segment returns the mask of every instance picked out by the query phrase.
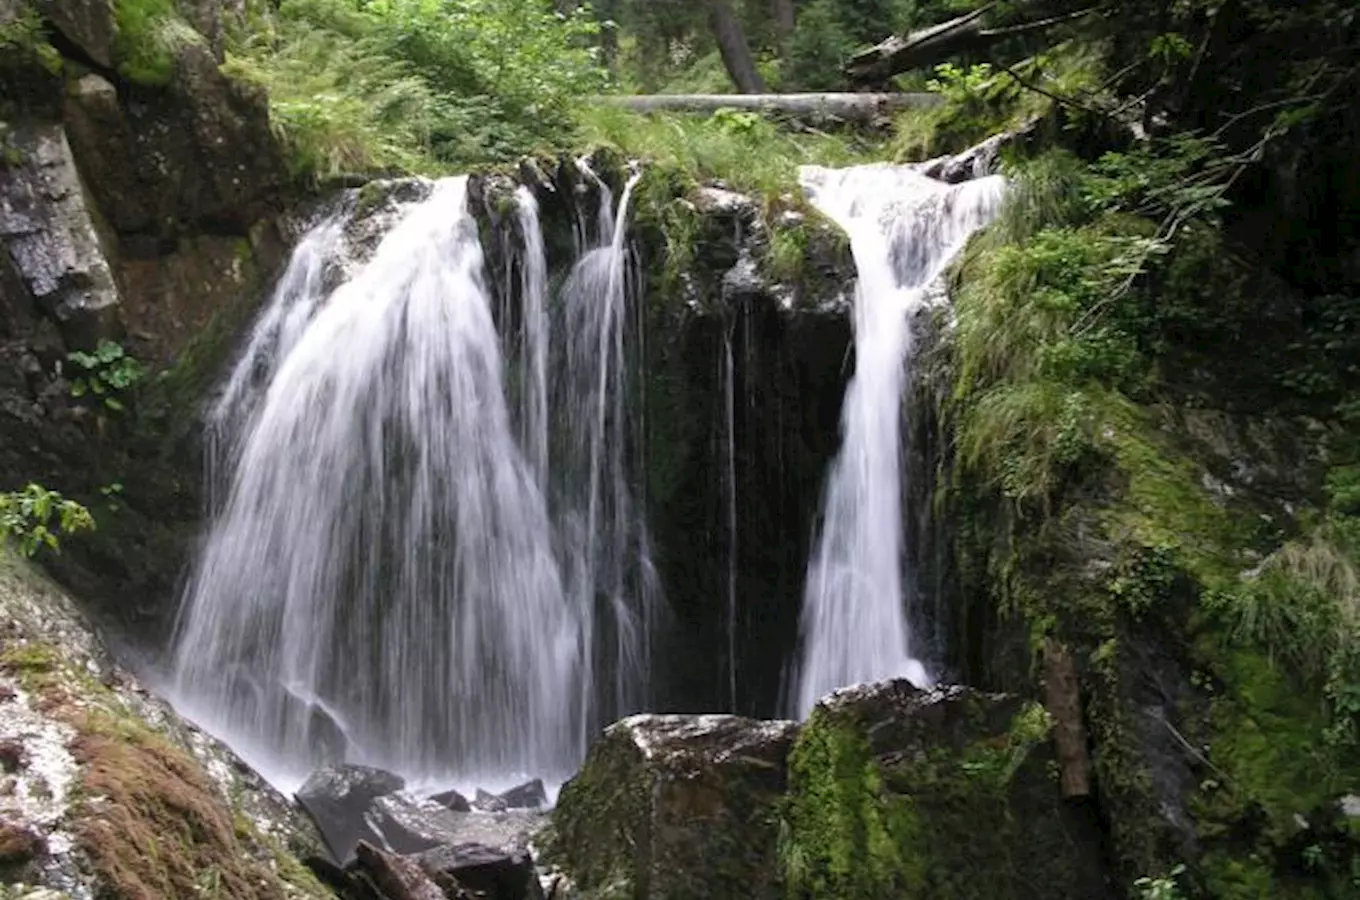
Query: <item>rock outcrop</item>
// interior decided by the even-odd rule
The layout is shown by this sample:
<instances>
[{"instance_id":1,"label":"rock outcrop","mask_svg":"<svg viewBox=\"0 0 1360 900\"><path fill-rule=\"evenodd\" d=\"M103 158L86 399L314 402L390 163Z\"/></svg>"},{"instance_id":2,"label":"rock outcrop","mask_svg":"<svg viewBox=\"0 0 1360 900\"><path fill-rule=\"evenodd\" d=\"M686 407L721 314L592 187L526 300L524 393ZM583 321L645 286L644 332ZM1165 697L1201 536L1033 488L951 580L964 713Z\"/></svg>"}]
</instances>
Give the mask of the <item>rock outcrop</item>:
<instances>
[{"instance_id":1,"label":"rock outcrop","mask_svg":"<svg viewBox=\"0 0 1360 900\"><path fill-rule=\"evenodd\" d=\"M63 129L56 124L20 124L11 127L7 136L11 162L0 168L0 243L8 252L0 256L0 284L7 284L5 303L55 322L66 348L92 350L99 338L115 336L120 294L93 217L86 204L81 180Z\"/></svg>"},{"instance_id":2,"label":"rock outcrop","mask_svg":"<svg viewBox=\"0 0 1360 900\"><path fill-rule=\"evenodd\" d=\"M1050 737L1051 721L1042 707L1009 695L986 694L959 686L922 691L903 680L839 690L819 703L801 731L789 761L789 787L781 861L792 897L825 899L883 897L984 900L1034 897L1084 899L1116 895L1106 879L1097 830L1083 805L1070 806L1062 800Z\"/></svg>"},{"instance_id":3,"label":"rock outcrop","mask_svg":"<svg viewBox=\"0 0 1360 900\"><path fill-rule=\"evenodd\" d=\"M304 817L221 744L183 720L113 661L69 598L24 562L5 551L0 563L0 717L0 861L6 881L63 892L59 896L124 898L196 896L212 887L222 896L268 900L332 896L298 861L320 851L317 836Z\"/></svg>"},{"instance_id":4,"label":"rock outcrop","mask_svg":"<svg viewBox=\"0 0 1360 900\"><path fill-rule=\"evenodd\" d=\"M777 808L785 787L785 759L798 728L793 722L759 721L731 716L680 716L640 715L612 725L591 750L581 772L561 789L544 855L586 896L660 900L700 897L776 898L784 896L775 854L779 830Z\"/></svg>"},{"instance_id":5,"label":"rock outcrop","mask_svg":"<svg viewBox=\"0 0 1360 900\"><path fill-rule=\"evenodd\" d=\"M223 73L223 0L168 1L155 15L170 17L172 42L147 26L139 33L108 0L14 0L0 5L0 29L7 29L0 68L0 370L0 468L18 478L51 485L91 506L109 484L121 484L118 514L95 508L101 529L53 564L53 573L105 619L153 641L167 630L174 589L201 506L198 495L201 467L196 435L199 404L280 264L293 225L283 211L296 201L262 90ZM113 404L72 395L72 351L89 351L104 339L118 343L122 357L141 362L142 379L123 388Z\"/></svg>"}]
</instances>

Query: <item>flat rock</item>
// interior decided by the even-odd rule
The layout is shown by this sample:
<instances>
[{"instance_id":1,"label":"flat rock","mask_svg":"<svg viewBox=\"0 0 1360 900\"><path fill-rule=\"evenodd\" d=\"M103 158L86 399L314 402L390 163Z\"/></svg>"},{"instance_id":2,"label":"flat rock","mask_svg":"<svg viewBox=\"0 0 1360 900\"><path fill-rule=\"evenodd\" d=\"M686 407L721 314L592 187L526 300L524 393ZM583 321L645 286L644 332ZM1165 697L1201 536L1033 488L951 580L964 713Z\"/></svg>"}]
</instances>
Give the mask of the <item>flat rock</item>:
<instances>
[{"instance_id":1,"label":"flat rock","mask_svg":"<svg viewBox=\"0 0 1360 900\"><path fill-rule=\"evenodd\" d=\"M383 851L361 840L356 847L355 859L347 873L352 877L357 876L363 877L380 895L383 900L447 900L448 896L430 877L418 863L410 859Z\"/></svg>"},{"instance_id":2,"label":"flat rock","mask_svg":"<svg viewBox=\"0 0 1360 900\"><path fill-rule=\"evenodd\" d=\"M352 765L335 765L325 767L312 774L296 794L299 804L316 824L334 861L343 864L353 858L355 847L361 839L385 847L380 835L375 833L366 820L376 800L405 788L405 781L399 776L371 767Z\"/></svg>"},{"instance_id":3,"label":"flat rock","mask_svg":"<svg viewBox=\"0 0 1360 900\"><path fill-rule=\"evenodd\" d=\"M465 796L456 790L451 789L432 795L429 799L454 812L467 812L471 810L471 804Z\"/></svg>"},{"instance_id":4,"label":"flat rock","mask_svg":"<svg viewBox=\"0 0 1360 900\"><path fill-rule=\"evenodd\" d=\"M549 804L544 782L540 779L536 778L502 793L498 796L507 809L536 809L545 807Z\"/></svg>"},{"instance_id":5,"label":"flat rock","mask_svg":"<svg viewBox=\"0 0 1360 900\"><path fill-rule=\"evenodd\" d=\"M504 812L508 807L506 801L499 796L491 794L483 789L477 788L472 803L473 808L485 812Z\"/></svg>"}]
</instances>

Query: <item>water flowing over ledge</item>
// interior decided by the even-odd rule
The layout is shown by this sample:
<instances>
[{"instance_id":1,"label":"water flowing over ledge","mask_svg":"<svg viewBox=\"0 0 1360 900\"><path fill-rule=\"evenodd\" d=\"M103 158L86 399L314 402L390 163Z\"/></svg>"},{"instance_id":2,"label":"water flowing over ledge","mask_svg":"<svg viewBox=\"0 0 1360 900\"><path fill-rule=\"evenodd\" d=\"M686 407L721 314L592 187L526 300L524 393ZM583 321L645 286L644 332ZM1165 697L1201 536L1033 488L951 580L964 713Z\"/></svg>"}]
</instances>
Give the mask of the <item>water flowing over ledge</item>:
<instances>
[{"instance_id":1,"label":"water flowing over ledge","mask_svg":"<svg viewBox=\"0 0 1360 900\"><path fill-rule=\"evenodd\" d=\"M595 728L645 701L648 628L660 596L649 581L648 538L628 494L622 454L622 375L626 293L625 196L615 225L610 195L602 194L599 246L584 254L551 310L536 205L526 191L518 195L520 299L511 384L464 177L435 182L427 198L407 205L366 264L345 261L342 218L320 223L303 239L209 417L213 519L183 604L175 656L177 706L232 742L278 785L295 786L319 763L340 759L377 765L421 782L502 784L531 775L559 782L575 769ZM561 354L562 376L547 383L552 354Z\"/></svg>"},{"instance_id":2,"label":"water flowing over ledge","mask_svg":"<svg viewBox=\"0 0 1360 900\"><path fill-rule=\"evenodd\" d=\"M791 695L793 714L805 717L820 697L841 686L904 676L922 688L934 681L912 640L913 599L904 570L901 413L907 375L913 356L912 317L927 304L938 279L972 233L988 223L998 212L1005 184L1000 176L986 176L954 186L929 178L912 166L873 165L837 170L805 166L800 177L814 205L849 233L858 273L853 312L856 369L842 411L843 444L829 477L821 528L809 563L803 613L801 654Z\"/></svg>"}]
</instances>

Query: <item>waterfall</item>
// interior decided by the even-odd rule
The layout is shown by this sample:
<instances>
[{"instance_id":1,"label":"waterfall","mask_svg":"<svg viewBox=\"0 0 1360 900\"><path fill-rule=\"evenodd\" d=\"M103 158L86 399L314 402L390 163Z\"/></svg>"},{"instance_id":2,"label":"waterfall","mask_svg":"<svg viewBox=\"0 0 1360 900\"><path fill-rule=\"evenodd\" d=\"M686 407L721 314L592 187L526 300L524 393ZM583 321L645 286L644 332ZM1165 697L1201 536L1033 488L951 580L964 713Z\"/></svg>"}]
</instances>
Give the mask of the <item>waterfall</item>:
<instances>
[{"instance_id":1,"label":"waterfall","mask_svg":"<svg viewBox=\"0 0 1360 900\"><path fill-rule=\"evenodd\" d=\"M529 389L528 448L516 440L476 223L469 212L466 177L436 182L428 198L408 207L368 261L328 295L321 272L338 239L338 224L326 222L303 240L211 416L226 485L186 591L176 648L176 701L187 713L226 738L277 784L293 785L320 761L339 758L381 766L412 778L502 781L522 773L562 779L580 761L594 621L579 595L581 580L616 581L572 566L566 583L554 552L554 527L534 467L543 465L539 401ZM543 375L545 334L536 315L526 317L524 360L531 382ZM613 309L619 298L577 291L576 302ZM602 458L619 451L592 427L591 454ZM609 274L600 291L622 276L610 250L595 269ZM602 473L599 505L619 503ZM538 232L529 204L520 202L526 234ZM613 422L612 396L603 396L597 414ZM527 294L538 291L540 273L526 270ZM616 337L594 351L618 352Z\"/></svg>"},{"instance_id":2,"label":"waterfall","mask_svg":"<svg viewBox=\"0 0 1360 900\"><path fill-rule=\"evenodd\" d=\"M599 680L584 686L587 698L594 701L595 716L581 724L589 735L620 714L641 708L647 695L650 664L649 641L661 603L658 579L652 561L649 535L632 485L628 454L635 432L629 420L630 377L635 368L628 354L634 329L628 314L630 263L625 224L638 175L631 177L614 212L612 192L582 163L582 172L598 185L600 199L597 218L598 245L584 253L568 276L557 299L563 337L554 369L552 408L556 417L551 496L566 589L571 605L600 625L590 633L586 656L594 662L587 670Z\"/></svg>"},{"instance_id":3,"label":"waterfall","mask_svg":"<svg viewBox=\"0 0 1360 900\"><path fill-rule=\"evenodd\" d=\"M923 687L933 681L926 664L915 656L911 630L913 595L903 541L901 411L913 349L911 319L926 305L940 275L974 231L991 221L999 207L1005 182L995 175L953 186L927 177L910 167L874 165L835 170L806 166L799 175L813 204L849 234L859 277L852 306L856 370L847 391L842 414L842 447L832 465L824 502L824 514L808 565L801 629L801 657L796 667L795 715L806 715L821 696L841 686L901 676Z\"/></svg>"}]
</instances>

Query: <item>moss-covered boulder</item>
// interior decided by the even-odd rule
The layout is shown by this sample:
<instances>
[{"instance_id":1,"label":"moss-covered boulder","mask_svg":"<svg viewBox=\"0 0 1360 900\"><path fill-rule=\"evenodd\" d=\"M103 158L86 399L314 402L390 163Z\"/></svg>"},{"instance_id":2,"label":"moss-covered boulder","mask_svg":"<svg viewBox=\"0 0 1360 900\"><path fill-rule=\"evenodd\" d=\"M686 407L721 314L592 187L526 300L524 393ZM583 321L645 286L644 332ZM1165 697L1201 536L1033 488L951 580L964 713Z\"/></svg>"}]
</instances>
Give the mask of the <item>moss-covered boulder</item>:
<instances>
[{"instance_id":1,"label":"moss-covered boulder","mask_svg":"<svg viewBox=\"0 0 1360 900\"><path fill-rule=\"evenodd\" d=\"M640 716L627 718L610 727L592 749L581 772L563 787L548 835L546 857L573 882L583 898L650 900L721 897L772 898L783 896L776 858L778 805L785 786L785 759L798 727L790 721L759 721L733 716Z\"/></svg>"},{"instance_id":2,"label":"moss-covered boulder","mask_svg":"<svg viewBox=\"0 0 1360 900\"><path fill-rule=\"evenodd\" d=\"M1087 898L1111 896L1095 834L1084 806L1069 806L1061 799L1048 715L1041 706L1010 696L954 687L921 692L904 679L839 691L819 703L800 733L789 761L789 788L779 854L792 898L930 898L934 900L1002 900L1006 898Z\"/></svg>"}]
</instances>

